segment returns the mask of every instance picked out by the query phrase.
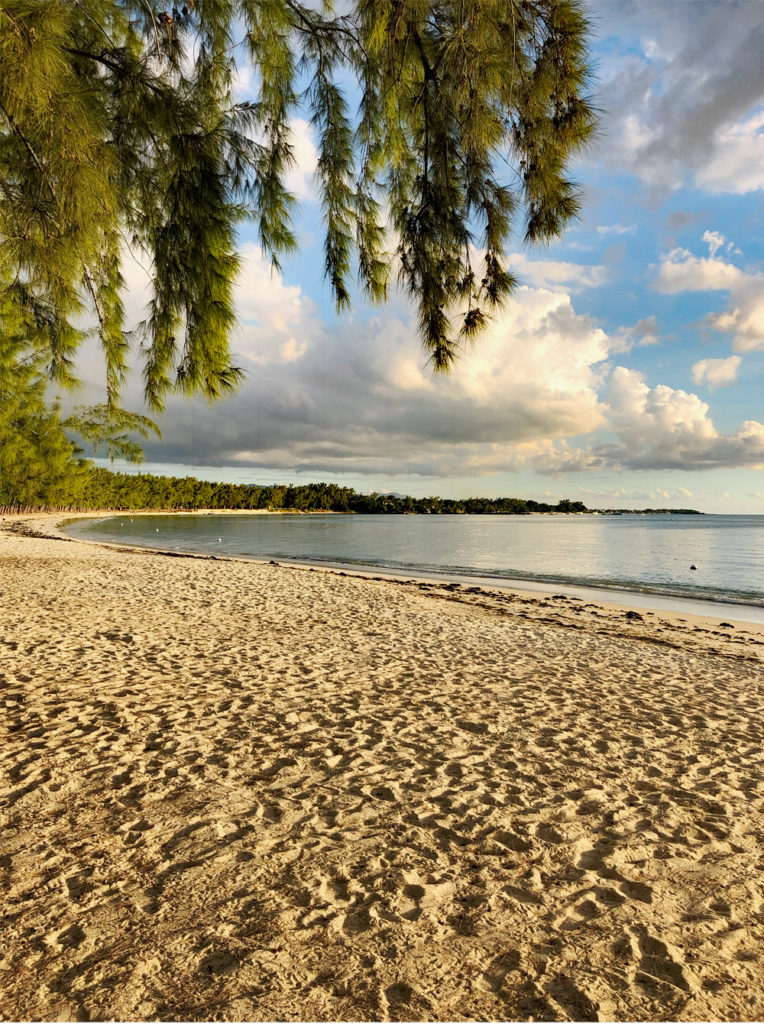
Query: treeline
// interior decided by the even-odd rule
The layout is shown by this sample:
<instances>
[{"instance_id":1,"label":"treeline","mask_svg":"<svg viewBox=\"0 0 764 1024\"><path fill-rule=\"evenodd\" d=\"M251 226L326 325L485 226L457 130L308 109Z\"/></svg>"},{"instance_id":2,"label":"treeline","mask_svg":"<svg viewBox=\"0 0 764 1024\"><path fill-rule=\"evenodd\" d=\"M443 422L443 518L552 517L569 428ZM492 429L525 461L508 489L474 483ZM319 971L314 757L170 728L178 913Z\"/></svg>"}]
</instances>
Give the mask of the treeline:
<instances>
[{"instance_id":1,"label":"treeline","mask_svg":"<svg viewBox=\"0 0 764 1024\"><path fill-rule=\"evenodd\" d=\"M645 509L610 509L596 510L598 514L615 516L622 515L700 515L705 514L697 510L685 508L649 508Z\"/></svg>"},{"instance_id":2,"label":"treeline","mask_svg":"<svg viewBox=\"0 0 764 1024\"><path fill-rule=\"evenodd\" d=\"M482 514L527 514L537 512L588 512L586 506L580 501L563 500L554 505L516 498L482 498L452 499L436 497L416 498L391 494L361 494L350 488L331 483L262 486L255 484L216 483L189 477L175 477L114 472L103 468L83 465L57 493L54 500L41 500L37 505L72 510L103 509L126 510L150 509L167 510L223 509L234 510L280 509L300 512L321 511L390 514L414 513L435 514L461 513ZM5 498L6 511L12 511L13 500ZM27 499L23 503L27 511L35 504Z\"/></svg>"}]
</instances>

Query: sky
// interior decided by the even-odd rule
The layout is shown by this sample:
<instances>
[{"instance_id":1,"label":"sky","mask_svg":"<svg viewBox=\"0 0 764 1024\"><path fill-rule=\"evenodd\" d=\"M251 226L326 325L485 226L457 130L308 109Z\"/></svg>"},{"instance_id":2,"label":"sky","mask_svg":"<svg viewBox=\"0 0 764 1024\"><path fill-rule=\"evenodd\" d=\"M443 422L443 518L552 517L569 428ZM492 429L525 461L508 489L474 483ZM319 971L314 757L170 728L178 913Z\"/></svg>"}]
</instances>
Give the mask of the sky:
<instances>
[{"instance_id":1,"label":"sky","mask_svg":"<svg viewBox=\"0 0 764 1024\"><path fill-rule=\"evenodd\" d=\"M261 256L251 228L242 230L243 267L236 296L240 323L231 346L247 378L238 396L218 404L172 398L161 420L162 442L147 443L144 470L257 483L333 480L359 489L457 497L474 495L583 500L589 507L690 507L709 512L764 513L764 77L764 20L759 0L591 0L592 54L597 74L592 96L601 113L600 135L572 167L583 192L582 215L553 246L530 249L516 238L509 263L522 285L448 377L433 376L417 336L412 308L399 292L380 308L356 299L352 312L337 317L322 275L321 219L313 176L316 154L309 123L297 119L292 130L297 163L289 181L301 204L296 225L301 249L276 276ZM137 319L146 299L146 273L130 264L128 306ZM141 388L134 377L123 404L139 409ZM82 372L93 385L102 378L95 359Z\"/></svg>"}]
</instances>

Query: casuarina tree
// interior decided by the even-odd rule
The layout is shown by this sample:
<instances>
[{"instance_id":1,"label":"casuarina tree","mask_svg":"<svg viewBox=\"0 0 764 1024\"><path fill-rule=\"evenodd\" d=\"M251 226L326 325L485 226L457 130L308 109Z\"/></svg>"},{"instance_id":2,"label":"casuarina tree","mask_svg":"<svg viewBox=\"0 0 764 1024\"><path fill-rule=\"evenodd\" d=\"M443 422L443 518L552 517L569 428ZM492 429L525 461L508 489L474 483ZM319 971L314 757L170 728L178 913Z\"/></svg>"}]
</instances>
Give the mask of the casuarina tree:
<instances>
[{"instance_id":1,"label":"casuarina tree","mask_svg":"<svg viewBox=\"0 0 764 1024\"><path fill-rule=\"evenodd\" d=\"M474 337L516 284L505 256L512 231L532 242L554 239L578 209L577 193L565 165L593 130L594 118L588 99L587 22L579 0L357 0L339 7L289 0L188 0L175 6L156 0L0 0L0 314L34 324L33 335L54 381L72 384L73 358L89 323L94 324L105 356L106 401L100 415L116 414L132 339L124 331L121 267L130 249L143 253L151 272L151 298L139 339L148 406L160 410L170 390L216 397L236 387L240 374L230 354L239 223L253 220L262 248L275 263L298 244L291 224L295 202L285 183L293 160L290 123L308 110L318 147L317 177L325 226L325 274L339 310L349 305L353 274L371 300L384 301L391 276L397 276L417 306L420 336L436 370L449 370L465 340ZM235 85L245 70L253 82L253 99L241 100Z\"/></svg>"}]
</instances>

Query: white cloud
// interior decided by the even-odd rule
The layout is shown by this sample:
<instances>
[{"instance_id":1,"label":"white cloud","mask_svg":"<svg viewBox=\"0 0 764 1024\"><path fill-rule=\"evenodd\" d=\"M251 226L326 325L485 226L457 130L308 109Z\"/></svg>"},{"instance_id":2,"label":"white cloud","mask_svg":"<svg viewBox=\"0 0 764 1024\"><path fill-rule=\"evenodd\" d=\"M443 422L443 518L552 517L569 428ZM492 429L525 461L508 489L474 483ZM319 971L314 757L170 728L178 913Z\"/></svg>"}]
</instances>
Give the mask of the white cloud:
<instances>
[{"instance_id":1,"label":"white cloud","mask_svg":"<svg viewBox=\"0 0 764 1024\"><path fill-rule=\"evenodd\" d=\"M298 342L292 335L288 340L281 345L281 355L285 362L290 363L296 361L304 355L307 349L307 341Z\"/></svg>"},{"instance_id":2,"label":"white cloud","mask_svg":"<svg viewBox=\"0 0 764 1024\"><path fill-rule=\"evenodd\" d=\"M238 463L285 469L312 469L327 473L345 470L419 473L450 476L458 472L491 473L553 458L562 463L572 457L563 442L558 454L548 454L564 437L596 429L604 421L598 395L613 340L587 317L576 312L570 295L557 288L521 286L473 347L466 348L453 374L434 377L418 345L412 312L400 294L375 317L328 324L304 292L273 274L255 246L248 246L236 300L240 324L233 348L249 375L239 396L213 408L172 398L164 424L162 446L148 456L195 463ZM532 270L537 279L576 277L575 267L527 260L521 270Z\"/></svg>"},{"instance_id":3,"label":"white cloud","mask_svg":"<svg viewBox=\"0 0 764 1024\"><path fill-rule=\"evenodd\" d=\"M315 174L317 166L318 154L313 129L309 121L303 118L294 117L289 124L293 164L284 176L284 185L298 200L312 202L318 199L318 190ZM260 83L259 78L248 65L243 64L235 69L232 84L233 96L237 102L248 101L257 102ZM260 142L265 137L261 135Z\"/></svg>"},{"instance_id":4,"label":"white cloud","mask_svg":"<svg viewBox=\"0 0 764 1024\"><path fill-rule=\"evenodd\" d=\"M706 318L706 322L720 332L733 334L733 349L737 352L745 353L764 348L764 275L747 275L739 287L732 291L728 311L718 314L711 314Z\"/></svg>"},{"instance_id":5,"label":"white cloud","mask_svg":"<svg viewBox=\"0 0 764 1024\"><path fill-rule=\"evenodd\" d=\"M727 358L705 359L694 364L691 371L694 383L699 385L705 381L710 390L734 383L737 379L738 369L742 361L740 356L731 356Z\"/></svg>"},{"instance_id":6,"label":"white cloud","mask_svg":"<svg viewBox=\"0 0 764 1024\"><path fill-rule=\"evenodd\" d=\"M709 160L696 170L695 181L700 187L712 192L731 192L742 194L764 189L764 112L758 111L752 115L724 125L717 130L713 154Z\"/></svg>"},{"instance_id":7,"label":"white cloud","mask_svg":"<svg viewBox=\"0 0 764 1024\"><path fill-rule=\"evenodd\" d=\"M611 442L594 443L585 448L572 448L564 441L537 446L528 462L537 472L555 475L564 471L606 469L629 470L676 470L695 471L735 467L764 468L764 424L747 420L733 434L722 434L716 428L709 414L709 406L696 395L664 385L650 387L640 372L617 365L608 378L604 392L606 424L617 439ZM678 490L683 497L693 497L687 488ZM650 495L653 500L660 494L657 490ZM664 499L670 497L667 492L659 492Z\"/></svg>"},{"instance_id":8,"label":"white cloud","mask_svg":"<svg viewBox=\"0 0 764 1024\"><path fill-rule=\"evenodd\" d=\"M764 424L746 420L734 434L719 434L709 415L709 406L696 395L660 384L651 389L640 372L619 366L614 368L609 380L606 395L608 406L607 420L619 439L617 444L594 446L593 452L606 460L632 469L649 468L694 470L738 466L761 467L764 463Z\"/></svg>"},{"instance_id":9,"label":"white cloud","mask_svg":"<svg viewBox=\"0 0 764 1024\"><path fill-rule=\"evenodd\" d=\"M724 247L728 253L742 255L741 250L736 246L734 242L726 238L724 235L717 231L706 230L702 237L702 241L706 242L709 246L709 253L711 258L715 257L717 251Z\"/></svg>"},{"instance_id":10,"label":"white cloud","mask_svg":"<svg viewBox=\"0 0 764 1024\"><path fill-rule=\"evenodd\" d=\"M728 309L721 313L708 314L705 321L717 331L733 334L733 351L744 353L764 348L764 274L747 272L721 259L696 257L686 249L676 248L663 257L654 285L657 291L669 294L691 291L727 290L730 294ZM705 232L704 239L713 234L716 243L716 233Z\"/></svg>"},{"instance_id":11,"label":"white cloud","mask_svg":"<svg viewBox=\"0 0 764 1024\"><path fill-rule=\"evenodd\" d=\"M656 317L652 315L641 319L634 325L620 328L614 337L613 351L626 352L635 347L645 347L660 344L659 331Z\"/></svg>"},{"instance_id":12,"label":"white cloud","mask_svg":"<svg viewBox=\"0 0 764 1024\"><path fill-rule=\"evenodd\" d=\"M732 435L721 435L711 421L707 404L697 396L659 385L652 389L636 371L610 365L613 354L658 332L653 317L609 334L576 310L571 295L560 287L521 287L448 377L434 376L417 344L414 313L399 293L375 316L328 321L305 293L273 272L255 245L244 246L244 263L236 297L240 323L233 346L236 360L249 374L239 395L214 406L172 397L162 423L163 443L147 445L147 457L186 464L255 466L280 472L401 474L445 477L486 475L526 468L548 474L611 468L703 468L764 463L764 426L746 422ZM125 405L136 407L141 384L133 377ZM570 439L595 434L588 447ZM596 437L608 430L615 440L601 444ZM139 287L128 305L140 306ZM146 274L135 273L136 287Z\"/></svg>"},{"instance_id":13,"label":"white cloud","mask_svg":"<svg viewBox=\"0 0 764 1024\"><path fill-rule=\"evenodd\" d=\"M706 230L701 239L709 245L709 256L713 259L717 251L722 248L726 240L724 235L716 231L712 231Z\"/></svg>"},{"instance_id":14,"label":"white cloud","mask_svg":"<svg viewBox=\"0 0 764 1024\"><path fill-rule=\"evenodd\" d=\"M622 235L633 234L637 229L637 225L625 225L618 223L611 225L598 226L596 230L598 234L602 236L612 234L621 236Z\"/></svg>"},{"instance_id":15,"label":"white cloud","mask_svg":"<svg viewBox=\"0 0 764 1024\"><path fill-rule=\"evenodd\" d=\"M241 247L242 269L236 291L236 306L239 324L233 346L238 357L257 365L272 363L293 363L303 357L319 332L317 307L302 291L299 286L285 284L281 276L263 256L259 247L251 242Z\"/></svg>"},{"instance_id":16,"label":"white cloud","mask_svg":"<svg viewBox=\"0 0 764 1024\"><path fill-rule=\"evenodd\" d=\"M284 183L286 187L299 201L315 201L318 193L315 177L318 155L313 129L309 122L303 118L294 117L290 124L290 144L292 148L293 165L285 176ZM247 61L241 61L233 70L231 81L231 90L235 102L258 102L262 83L260 76Z\"/></svg>"},{"instance_id":17,"label":"white cloud","mask_svg":"<svg viewBox=\"0 0 764 1024\"><path fill-rule=\"evenodd\" d=\"M285 177L285 187L301 201L316 201L318 197L318 187L315 175L318 158L318 152L315 144L312 126L305 119L295 118L290 125L292 153L294 163Z\"/></svg>"},{"instance_id":18,"label":"white cloud","mask_svg":"<svg viewBox=\"0 0 764 1024\"><path fill-rule=\"evenodd\" d=\"M601 265L588 265L562 261L542 260L534 260L522 253L513 253L508 258L509 265L521 282L539 288L576 293L588 288L599 287L606 282L608 275L607 268Z\"/></svg>"},{"instance_id":19,"label":"white cloud","mask_svg":"<svg viewBox=\"0 0 764 1024\"><path fill-rule=\"evenodd\" d=\"M741 284L747 276L735 266L713 257L697 257L684 248L675 248L662 258L658 275L654 283L656 290L668 294L674 294L684 291L730 290Z\"/></svg>"}]
</instances>

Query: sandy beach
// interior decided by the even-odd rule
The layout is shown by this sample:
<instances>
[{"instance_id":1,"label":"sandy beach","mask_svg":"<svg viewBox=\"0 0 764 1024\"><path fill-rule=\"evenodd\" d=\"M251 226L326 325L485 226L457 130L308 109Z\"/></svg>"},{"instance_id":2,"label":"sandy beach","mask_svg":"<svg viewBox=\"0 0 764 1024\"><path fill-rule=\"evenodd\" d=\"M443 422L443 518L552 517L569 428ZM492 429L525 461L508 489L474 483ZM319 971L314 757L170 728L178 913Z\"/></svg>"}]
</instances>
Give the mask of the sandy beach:
<instances>
[{"instance_id":1,"label":"sandy beach","mask_svg":"<svg viewBox=\"0 0 764 1024\"><path fill-rule=\"evenodd\" d=\"M566 598L435 583L400 582L285 566L134 552L46 536L59 517L6 518L0 528L0 881L0 1014L3 1019L499 1020L755 1020L764 1018L764 633L761 627L725 619L629 612Z\"/></svg>"}]
</instances>

